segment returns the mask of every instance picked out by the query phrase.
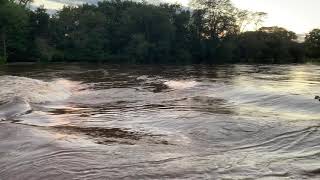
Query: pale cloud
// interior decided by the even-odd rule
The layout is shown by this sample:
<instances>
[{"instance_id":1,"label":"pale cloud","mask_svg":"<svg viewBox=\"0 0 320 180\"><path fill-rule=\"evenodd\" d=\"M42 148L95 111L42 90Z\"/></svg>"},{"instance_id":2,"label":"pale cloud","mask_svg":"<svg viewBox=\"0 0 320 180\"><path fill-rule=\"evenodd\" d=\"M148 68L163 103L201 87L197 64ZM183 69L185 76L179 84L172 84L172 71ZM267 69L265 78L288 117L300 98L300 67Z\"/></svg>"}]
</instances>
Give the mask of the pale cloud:
<instances>
[{"instance_id":1,"label":"pale cloud","mask_svg":"<svg viewBox=\"0 0 320 180\"><path fill-rule=\"evenodd\" d=\"M33 0L35 1L31 4L34 6L44 6L44 8L49 9L56 9L54 10L60 9L65 5L67 4L59 2L58 2L46 0Z\"/></svg>"},{"instance_id":2,"label":"pale cloud","mask_svg":"<svg viewBox=\"0 0 320 180\"><path fill-rule=\"evenodd\" d=\"M189 2L189 0L166 0L166 2L172 3L176 3L180 4L184 6L188 6Z\"/></svg>"}]
</instances>

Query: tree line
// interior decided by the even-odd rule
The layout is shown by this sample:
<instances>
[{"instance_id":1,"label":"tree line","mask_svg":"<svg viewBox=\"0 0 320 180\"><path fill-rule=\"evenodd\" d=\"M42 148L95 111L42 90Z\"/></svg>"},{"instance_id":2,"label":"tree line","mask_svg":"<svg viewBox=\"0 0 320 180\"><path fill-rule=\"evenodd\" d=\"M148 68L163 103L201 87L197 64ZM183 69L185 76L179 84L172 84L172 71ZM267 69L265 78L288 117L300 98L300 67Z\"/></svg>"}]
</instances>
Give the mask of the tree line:
<instances>
[{"instance_id":1,"label":"tree line","mask_svg":"<svg viewBox=\"0 0 320 180\"><path fill-rule=\"evenodd\" d=\"M132 63L259 63L296 63L303 62L307 59L315 59L320 58L320 29L315 29L306 36L305 42L297 42L297 34L280 27L263 27L253 31L242 31L249 24L259 25L266 13L252 12L238 9L228 0L196 0L192 1L190 10L177 4L163 4L155 5L144 2L138 2L117 0L101 1L95 5L85 4L75 7L67 6L50 16L42 6L33 11L27 6L30 0L0 0L0 31L1 35L0 56L0 62L23 62L27 61L38 62L55 62L59 61L70 62L80 61L93 62Z\"/></svg>"}]
</instances>

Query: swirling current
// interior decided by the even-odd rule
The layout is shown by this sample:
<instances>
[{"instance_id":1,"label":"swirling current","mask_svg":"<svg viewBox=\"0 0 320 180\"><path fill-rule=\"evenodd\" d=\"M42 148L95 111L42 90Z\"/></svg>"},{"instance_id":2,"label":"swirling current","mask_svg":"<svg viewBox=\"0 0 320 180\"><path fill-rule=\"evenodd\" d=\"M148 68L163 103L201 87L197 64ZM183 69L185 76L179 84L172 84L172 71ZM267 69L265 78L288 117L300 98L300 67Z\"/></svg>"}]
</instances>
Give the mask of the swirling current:
<instances>
[{"instance_id":1,"label":"swirling current","mask_svg":"<svg viewBox=\"0 0 320 180\"><path fill-rule=\"evenodd\" d=\"M83 179L320 179L320 102L313 97L320 94L320 66L316 65L206 65L183 66L163 65L121 65L65 64L39 65L33 64L17 64L0 67L0 180Z\"/></svg>"}]
</instances>

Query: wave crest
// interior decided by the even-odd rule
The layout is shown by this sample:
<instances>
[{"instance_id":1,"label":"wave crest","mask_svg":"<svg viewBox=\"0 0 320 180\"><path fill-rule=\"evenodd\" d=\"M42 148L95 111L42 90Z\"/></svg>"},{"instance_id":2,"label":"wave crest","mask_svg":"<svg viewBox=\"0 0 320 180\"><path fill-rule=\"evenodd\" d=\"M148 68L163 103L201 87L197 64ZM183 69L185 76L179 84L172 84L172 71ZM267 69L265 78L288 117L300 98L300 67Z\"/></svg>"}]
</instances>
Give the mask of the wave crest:
<instances>
[{"instance_id":1,"label":"wave crest","mask_svg":"<svg viewBox=\"0 0 320 180\"><path fill-rule=\"evenodd\" d=\"M182 89L191 88L197 85L198 83L195 81L191 81L183 80L179 81L171 80L163 83L170 88L175 89Z\"/></svg>"},{"instance_id":2,"label":"wave crest","mask_svg":"<svg viewBox=\"0 0 320 180\"><path fill-rule=\"evenodd\" d=\"M9 101L15 97L20 97L31 103L40 103L58 101L64 100L68 98L72 95L72 90L73 92L77 88L79 84L75 82L70 81L63 79L58 79L51 82L47 82L40 80L25 77L13 76L0 76L1 91L0 92L0 101Z\"/></svg>"}]
</instances>

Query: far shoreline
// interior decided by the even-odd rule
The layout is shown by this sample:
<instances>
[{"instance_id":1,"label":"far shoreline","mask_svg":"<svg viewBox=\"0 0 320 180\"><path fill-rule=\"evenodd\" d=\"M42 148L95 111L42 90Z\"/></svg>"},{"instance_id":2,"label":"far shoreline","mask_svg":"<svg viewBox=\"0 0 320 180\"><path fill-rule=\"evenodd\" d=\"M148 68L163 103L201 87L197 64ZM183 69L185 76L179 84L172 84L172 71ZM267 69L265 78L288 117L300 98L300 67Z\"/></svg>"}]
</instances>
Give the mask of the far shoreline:
<instances>
[{"instance_id":1,"label":"far shoreline","mask_svg":"<svg viewBox=\"0 0 320 180\"><path fill-rule=\"evenodd\" d=\"M1 66L22 65L49 65L62 64L87 65L99 64L110 65L173 65L178 66L199 65L204 65L208 66L215 65L304 65L309 64L316 65L320 65L320 59L308 59L301 62L295 62L275 63L265 63L245 62L238 62L232 63L228 62L224 63L223 62L213 63L174 63L175 62L170 63L166 63L162 62L158 63L146 63L126 62L122 62L102 61L51 61L43 62L39 61L35 62L26 61L8 62L0 64L0 68Z\"/></svg>"}]
</instances>

